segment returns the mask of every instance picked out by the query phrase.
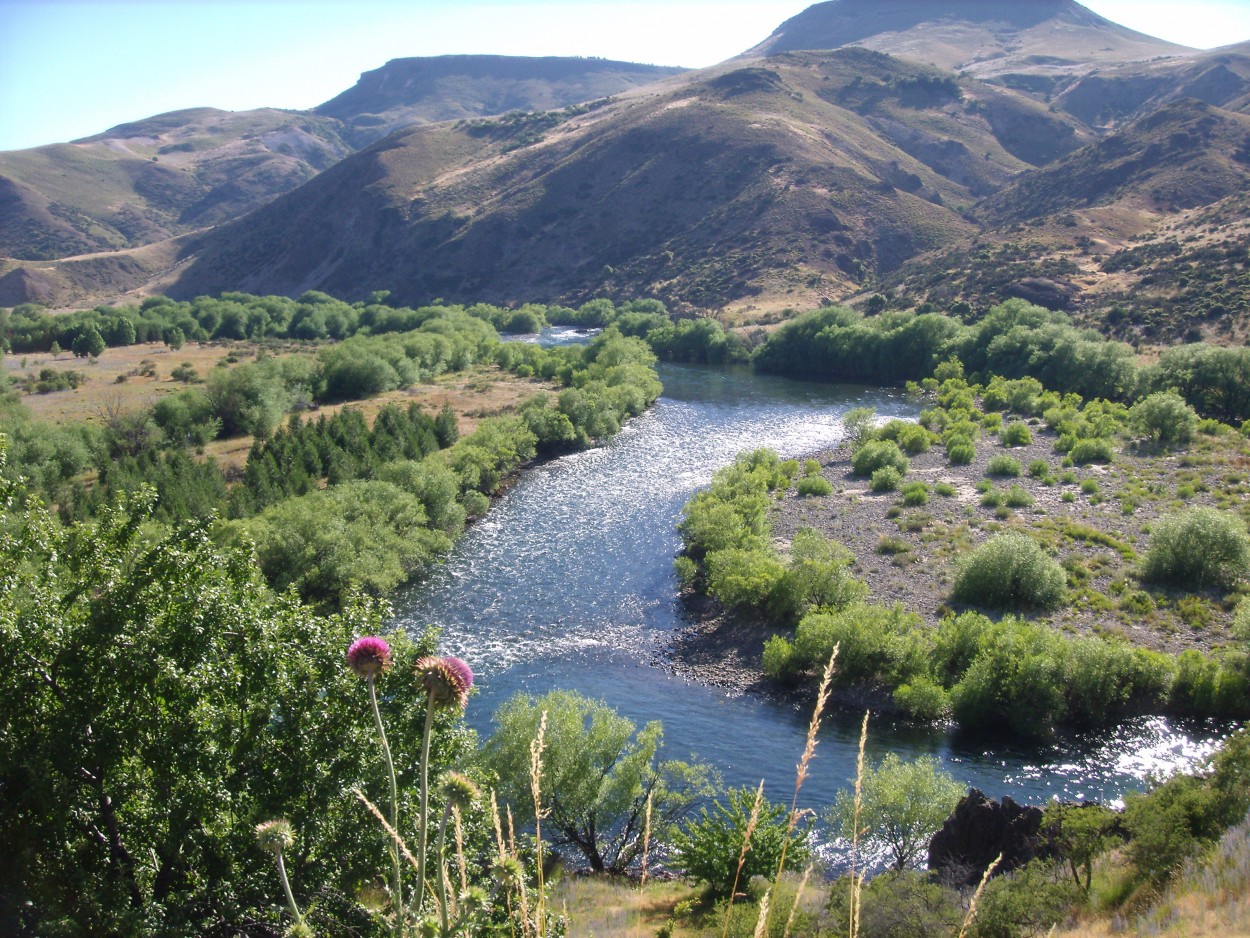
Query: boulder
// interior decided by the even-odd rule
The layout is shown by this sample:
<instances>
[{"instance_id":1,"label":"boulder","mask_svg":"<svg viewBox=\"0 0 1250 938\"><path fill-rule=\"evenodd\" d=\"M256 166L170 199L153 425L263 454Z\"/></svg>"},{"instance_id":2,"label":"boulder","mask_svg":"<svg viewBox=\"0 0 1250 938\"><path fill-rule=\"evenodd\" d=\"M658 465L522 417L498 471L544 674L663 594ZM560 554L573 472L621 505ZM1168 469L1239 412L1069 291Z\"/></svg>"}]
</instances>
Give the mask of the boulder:
<instances>
[{"instance_id":1,"label":"boulder","mask_svg":"<svg viewBox=\"0 0 1250 938\"><path fill-rule=\"evenodd\" d=\"M1004 796L1000 802L989 799L975 788L960 800L952 814L930 841L928 858L929 868L938 873L943 880L952 884L973 885L977 883L990 863L1002 853L1002 859L994 874L1012 871L1045 852L1041 831L1043 812L1040 808L1019 805L1009 796Z\"/></svg>"}]
</instances>

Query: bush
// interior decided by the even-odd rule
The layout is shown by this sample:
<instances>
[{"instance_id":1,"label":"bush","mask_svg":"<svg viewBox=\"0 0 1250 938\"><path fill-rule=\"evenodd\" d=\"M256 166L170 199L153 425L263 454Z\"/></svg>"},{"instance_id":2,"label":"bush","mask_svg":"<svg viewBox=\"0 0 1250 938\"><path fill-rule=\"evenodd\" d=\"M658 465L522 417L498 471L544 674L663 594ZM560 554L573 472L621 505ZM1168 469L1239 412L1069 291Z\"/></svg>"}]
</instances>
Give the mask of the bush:
<instances>
[{"instance_id":1,"label":"bush","mask_svg":"<svg viewBox=\"0 0 1250 938\"><path fill-rule=\"evenodd\" d=\"M855 452L852 462L854 474L865 477L870 477L878 470L887 466L895 469L900 477L906 474L910 467L909 461L894 441L874 441L865 444Z\"/></svg>"},{"instance_id":2,"label":"bush","mask_svg":"<svg viewBox=\"0 0 1250 938\"><path fill-rule=\"evenodd\" d=\"M1033 503L1033 499L1026 489L1019 485L1012 485L1004 497L1004 502L1008 507L1015 508L1022 508L1031 506Z\"/></svg>"},{"instance_id":3,"label":"bush","mask_svg":"<svg viewBox=\"0 0 1250 938\"><path fill-rule=\"evenodd\" d=\"M773 877L782 858L782 852L787 840L788 807L763 799L742 868L739 873L738 861L756 798L756 791L746 787L732 789L712 804L712 811L702 807L698 816L687 820L672 834L673 865L687 876L706 885L713 896L729 896L736 881L742 890L753 876ZM807 862L809 851L805 844L811 825L801 823L790 838L785 854L785 869L799 868Z\"/></svg>"},{"instance_id":4,"label":"bush","mask_svg":"<svg viewBox=\"0 0 1250 938\"><path fill-rule=\"evenodd\" d=\"M1134 405L1129 412L1130 425L1136 434L1152 444L1164 447L1174 447L1189 442L1198 426L1198 415L1181 396L1173 391L1163 391L1151 394Z\"/></svg>"},{"instance_id":5,"label":"bush","mask_svg":"<svg viewBox=\"0 0 1250 938\"><path fill-rule=\"evenodd\" d=\"M873 471L870 485L872 492L882 492L893 491L897 489L902 480L902 474L893 466L888 465Z\"/></svg>"},{"instance_id":6,"label":"bush","mask_svg":"<svg viewBox=\"0 0 1250 938\"><path fill-rule=\"evenodd\" d=\"M1029 445L1032 441L1032 436L1028 425L1021 421L1013 421L1002 430L1000 436L1003 445L1012 447Z\"/></svg>"},{"instance_id":7,"label":"bush","mask_svg":"<svg viewBox=\"0 0 1250 938\"><path fill-rule=\"evenodd\" d=\"M1037 459L1029 463L1028 468L1028 472L1031 477L1038 478L1045 478L1049 473L1049 466L1045 460Z\"/></svg>"},{"instance_id":8,"label":"bush","mask_svg":"<svg viewBox=\"0 0 1250 938\"><path fill-rule=\"evenodd\" d=\"M832 495L833 488L829 481L818 475L808 475L799 480L796 487L797 495L805 497Z\"/></svg>"},{"instance_id":9,"label":"bush","mask_svg":"<svg viewBox=\"0 0 1250 938\"><path fill-rule=\"evenodd\" d=\"M912 719L921 722L932 723L941 721L949 718L951 710L950 698L945 689L927 678L922 676L910 684L903 684L896 688L893 694L894 703Z\"/></svg>"},{"instance_id":10,"label":"bush","mask_svg":"<svg viewBox=\"0 0 1250 938\"><path fill-rule=\"evenodd\" d=\"M931 445L931 437L928 431L917 424L908 424L898 432L897 441L901 448L910 455L915 455L927 452Z\"/></svg>"},{"instance_id":11,"label":"bush","mask_svg":"<svg viewBox=\"0 0 1250 938\"><path fill-rule=\"evenodd\" d=\"M1143 577L1151 582L1201 588L1211 586L1229 586L1244 575L1250 567L1250 542L1244 524L1235 516L1210 508L1197 508L1164 517L1154 528L1143 568Z\"/></svg>"},{"instance_id":12,"label":"bush","mask_svg":"<svg viewBox=\"0 0 1250 938\"><path fill-rule=\"evenodd\" d=\"M939 482L934 487L934 491L937 495L948 498L957 495L957 490L955 486L946 482Z\"/></svg>"},{"instance_id":13,"label":"bush","mask_svg":"<svg viewBox=\"0 0 1250 938\"><path fill-rule=\"evenodd\" d=\"M762 606L783 577L785 570L781 563L768 551L732 549L710 552L705 559L709 593L717 598L728 607L755 608Z\"/></svg>"},{"instance_id":14,"label":"bush","mask_svg":"<svg viewBox=\"0 0 1250 938\"><path fill-rule=\"evenodd\" d=\"M1092 463L1109 463L1113 461L1114 455L1114 450L1110 441L1105 439L1078 439L1068 451L1068 457L1074 465L1086 465Z\"/></svg>"},{"instance_id":15,"label":"bush","mask_svg":"<svg viewBox=\"0 0 1250 938\"><path fill-rule=\"evenodd\" d=\"M1031 537L1021 533L1010 532L995 536L973 552L960 566L954 585L954 598L960 601L989 608L1006 609L1029 607L1053 610L1062 603L1066 589L1066 578L1062 569Z\"/></svg>"},{"instance_id":16,"label":"bush","mask_svg":"<svg viewBox=\"0 0 1250 938\"><path fill-rule=\"evenodd\" d=\"M957 441L947 444L947 452L948 460L951 465L967 465L972 463L975 458L975 445L969 440L961 438Z\"/></svg>"},{"instance_id":17,"label":"bush","mask_svg":"<svg viewBox=\"0 0 1250 938\"><path fill-rule=\"evenodd\" d=\"M1013 457L1002 455L992 456L988 461L986 471L987 475L1009 477L1018 477L1022 471L1020 462Z\"/></svg>"},{"instance_id":18,"label":"bush","mask_svg":"<svg viewBox=\"0 0 1250 938\"><path fill-rule=\"evenodd\" d=\"M919 481L915 481L902 486L901 490L903 498L903 504L909 506L922 506L928 504L929 500L929 491L928 486L923 482Z\"/></svg>"}]
</instances>

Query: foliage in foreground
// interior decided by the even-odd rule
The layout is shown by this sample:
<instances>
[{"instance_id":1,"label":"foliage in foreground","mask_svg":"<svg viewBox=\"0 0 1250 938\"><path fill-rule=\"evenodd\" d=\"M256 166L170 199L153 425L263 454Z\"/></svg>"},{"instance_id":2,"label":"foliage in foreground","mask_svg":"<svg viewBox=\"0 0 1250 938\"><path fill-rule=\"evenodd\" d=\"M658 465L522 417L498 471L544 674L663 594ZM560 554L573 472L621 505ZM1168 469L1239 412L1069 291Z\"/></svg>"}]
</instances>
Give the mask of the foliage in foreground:
<instances>
[{"instance_id":1,"label":"foliage in foreground","mask_svg":"<svg viewBox=\"0 0 1250 938\"><path fill-rule=\"evenodd\" d=\"M0 652L10 664L0 678L0 784L5 792L0 831L6 845L0 869L0 921L75 934L84 928L126 934L206 933L277 924L272 864L254 846L256 823L285 816L302 835L286 858L294 875L320 912L368 931L370 918L354 897L371 882L384 848L383 836L345 789L358 785L381 801L377 756L362 711L361 689L342 665L342 653L357 630L380 621L381 607L353 603L343 615L320 616L263 585L247 552L215 547L200 524L149 537L144 527L151 496L123 502L89 526L61 529L37 506L14 512L14 486L4 482L7 506L0 534ZM402 798L412 801L421 712L406 702L416 696L415 678L405 670L397 674L380 705L396 732ZM470 751L470 736L450 720L438 721L437 767ZM396 640L405 660L431 648Z\"/></svg>"}]
</instances>

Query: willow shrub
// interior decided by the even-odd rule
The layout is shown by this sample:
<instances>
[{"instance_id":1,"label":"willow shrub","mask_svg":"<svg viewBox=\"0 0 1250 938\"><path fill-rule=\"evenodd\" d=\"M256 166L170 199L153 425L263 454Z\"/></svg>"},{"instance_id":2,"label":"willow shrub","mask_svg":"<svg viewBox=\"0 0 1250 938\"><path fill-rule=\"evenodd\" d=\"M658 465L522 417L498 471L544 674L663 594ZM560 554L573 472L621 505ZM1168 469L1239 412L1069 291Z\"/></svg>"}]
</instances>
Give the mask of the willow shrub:
<instances>
[{"instance_id":1,"label":"willow shrub","mask_svg":"<svg viewBox=\"0 0 1250 938\"><path fill-rule=\"evenodd\" d=\"M894 468L901 476L906 474L910 467L910 462L895 442L888 440L879 440L867 443L854 453L851 466L856 475L870 477L878 470L888 466Z\"/></svg>"},{"instance_id":2,"label":"willow shrub","mask_svg":"<svg viewBox=\"0 0 1250 938\"><path fill-rule=\"evenodd\" d=\"M1143 576L1147 581L1185 587L1229 586L1250 571L1250 538L1242 521L1234 515L1210 508L1196 508L1167 516L1155 525L1143 566Z\"/></svg>"},{"instance_id":3,"label":"willow shrub","mask_svg":"<svg viewBox=\"0 0 1250 938\"><path fill-rule=\"evenodd\" d=\"M997 609L1037 608L1054 610L1063 602L1066 591L1066 578L1062 567L1031 538L1023 533L1009 532L994 536L963 561L956 576L953 593L956 600L974 605Z\"/></svg>"}]
</instances>

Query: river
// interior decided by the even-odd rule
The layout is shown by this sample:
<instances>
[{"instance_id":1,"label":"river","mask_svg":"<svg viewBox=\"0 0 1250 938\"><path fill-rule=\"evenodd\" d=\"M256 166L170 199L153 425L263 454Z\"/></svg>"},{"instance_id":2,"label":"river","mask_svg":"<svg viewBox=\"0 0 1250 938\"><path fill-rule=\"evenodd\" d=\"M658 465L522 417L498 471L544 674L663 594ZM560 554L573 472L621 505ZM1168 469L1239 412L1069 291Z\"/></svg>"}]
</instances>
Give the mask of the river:
<instances>
[{"instance_id":1,"label":"river","mask_svg":"<svg viewBox=\"0 0 1250 938\"><path fill-rule=\"evenodd\" d=\"M806 706L729 692L682 679L662 666L663 648L673 631L686 625L671 564L681 545L675 527L685 500L740 451L763 446L797 458L828 448L841 437L840 415L854 406L874 406L881 415L914 416L918 408L897 391L801 382L754 374L748 369L661 365L664 396L605 446L533 466L465 535L442 566L399 596L394 626L417 629L430 622L441 627L444 651L465 658L479 678L466 718L485 736L495 707L518 691L539 695L552 688L568 688L605 701L640 724L661 719L668 757L703 759L718 768L728 785L755 785L763 778L772 800L789 800L810 714ZM869 760L892 750L905 758L934 755L957 780L989 794L1038 804L1052 796L1116 801L1128 788L1143 788L1149 776L1191 767L1212 751L1220 736L1220 727L1147 717L1113 730L1029 746L968 737L955 731L870 722ZM861 713L828 713L801 802L819 810L854 778Z\"/></svg>"}]
</instances>

